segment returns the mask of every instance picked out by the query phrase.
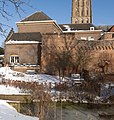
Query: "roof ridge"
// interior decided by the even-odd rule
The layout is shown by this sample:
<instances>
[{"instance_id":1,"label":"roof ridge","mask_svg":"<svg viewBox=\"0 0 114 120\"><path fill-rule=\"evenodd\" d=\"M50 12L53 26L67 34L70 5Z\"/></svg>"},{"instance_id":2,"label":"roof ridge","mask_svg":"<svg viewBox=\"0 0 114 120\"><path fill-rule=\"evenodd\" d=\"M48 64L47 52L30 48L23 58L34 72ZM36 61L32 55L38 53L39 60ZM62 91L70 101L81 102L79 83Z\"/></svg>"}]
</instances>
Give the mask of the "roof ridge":
<instances>
[{"instance_id":1,"label":"roof ridge","mask_svg":"<svg viewBox=\"0 0 114 120\"><path fill-rule=\"evenodd\" d=\"M49 16L42 11L38 11L34 13L21 20L20 22L29 21L41 21L48 20L52 20Z\"/></svg>"}]
</instances>

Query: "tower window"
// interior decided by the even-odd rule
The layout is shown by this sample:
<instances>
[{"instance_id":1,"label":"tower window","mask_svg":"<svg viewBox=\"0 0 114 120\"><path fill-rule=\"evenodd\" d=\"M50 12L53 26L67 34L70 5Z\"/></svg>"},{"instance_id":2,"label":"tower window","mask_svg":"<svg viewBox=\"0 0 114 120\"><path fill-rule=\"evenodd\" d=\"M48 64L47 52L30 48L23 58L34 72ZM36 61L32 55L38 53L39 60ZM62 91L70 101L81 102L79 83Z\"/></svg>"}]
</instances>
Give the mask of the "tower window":
<instances>
[{"instance_id":1,"label":"tower window","mask_svg":"<svg viewBox=\"0 0 114 120\"><path fill-rule=\"evenodd\" d=\"M89 13L88 9L87 8L86 14L88 17Z\"/></svg>"}]
</instances>

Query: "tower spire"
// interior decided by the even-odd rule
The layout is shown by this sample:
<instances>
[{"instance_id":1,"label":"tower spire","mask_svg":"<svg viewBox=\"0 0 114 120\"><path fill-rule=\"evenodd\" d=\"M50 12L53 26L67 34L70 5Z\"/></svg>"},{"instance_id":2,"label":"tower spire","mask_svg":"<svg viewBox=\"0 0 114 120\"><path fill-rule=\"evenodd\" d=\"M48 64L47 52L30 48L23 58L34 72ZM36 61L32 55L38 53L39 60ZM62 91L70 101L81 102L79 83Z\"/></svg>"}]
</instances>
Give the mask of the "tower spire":
<instances>
[{"instance_id":1,"label":"tower spire","mask_svg":"<svg viewBox=\"0 0 114 120\"><path fill-rule=\"evenodd\" d=\"M72 24L77 23L77 24L84 23L92 23L92 7L91 0L72 0L72 16L71 20Z\"/></svg>"}]
</instances>

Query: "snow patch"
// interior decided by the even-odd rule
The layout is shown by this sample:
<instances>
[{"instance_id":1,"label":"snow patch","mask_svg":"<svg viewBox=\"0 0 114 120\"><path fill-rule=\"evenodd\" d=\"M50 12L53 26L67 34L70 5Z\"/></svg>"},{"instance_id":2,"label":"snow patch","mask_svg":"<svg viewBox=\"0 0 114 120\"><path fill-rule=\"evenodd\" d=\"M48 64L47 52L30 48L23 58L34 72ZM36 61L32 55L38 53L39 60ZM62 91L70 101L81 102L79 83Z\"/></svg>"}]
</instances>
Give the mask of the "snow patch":
<instances>
[{"instance_id":1,"label":"snow patch","mask_svg":"<svg viewBox=\"0 0 114 120\"><path fill-rule=\"evenodd\" d=\"M2 100L0 100L0 120L40 120L38 118L24 115L17 112L16 109L9 105L6 101Z\"/></svg>"}]
</instances>

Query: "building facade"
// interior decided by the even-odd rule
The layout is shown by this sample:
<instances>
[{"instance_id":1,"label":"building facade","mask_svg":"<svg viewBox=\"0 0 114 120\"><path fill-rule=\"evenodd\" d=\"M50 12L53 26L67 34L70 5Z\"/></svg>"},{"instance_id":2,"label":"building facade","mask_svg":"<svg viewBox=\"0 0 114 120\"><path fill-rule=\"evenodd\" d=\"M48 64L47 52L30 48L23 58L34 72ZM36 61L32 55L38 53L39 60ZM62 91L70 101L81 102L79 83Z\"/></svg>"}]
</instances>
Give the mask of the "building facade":
<instances>
[{"instance_id":1,"label":"building facade","mask_svg":"<svg viewBox=\"0 0 114 120\"><path fill-rule=\"evenodd\" d=\"M6 66L6 64L13 65L24 65L22 64L29 65L40 65L41 63L41 49L42 39L42 35L46 33L61 33L62 31L62 30L58 24L53 20L46 15L45 13L41 12L37 12L24 19L19 22L17 22L18 32L16 33L12 30L10 31L8 36L7 37L5 41L5 56L4 61Z\"/></svg>"},{"instance_id":2,"label":"building facade","mask_svg":"<svg viewBox=\"0 0 114 120\"><path fill-rule=\"evenodd\" d=\"M15 33L12 29L10 32L5 41L5 55L4 57L5 65L7 64L16 66L19 65L40 65L43 71L47 70L46 69L47 63L52 60L50 60L50 53L49 49L53 47L52 52L55 51L56 53L56 49L58 49L62 50L67 43L68 47L74 48L73 52L75 52L77 45L77 43L82 43L83 47L80 48L96 52L94 57L98 57L100 53L104 53L106 52L111 53L112 57L110 58L114 60L114 54L113 56L114 48L114 26L111 27L104 31L104 30L98 27L97 27L90 23L76 24L58 24L44 13L42 12L37 12L17 23L18 31ZM88 65L92 68L92 64Z\"/></svg>"}]
</instances>

